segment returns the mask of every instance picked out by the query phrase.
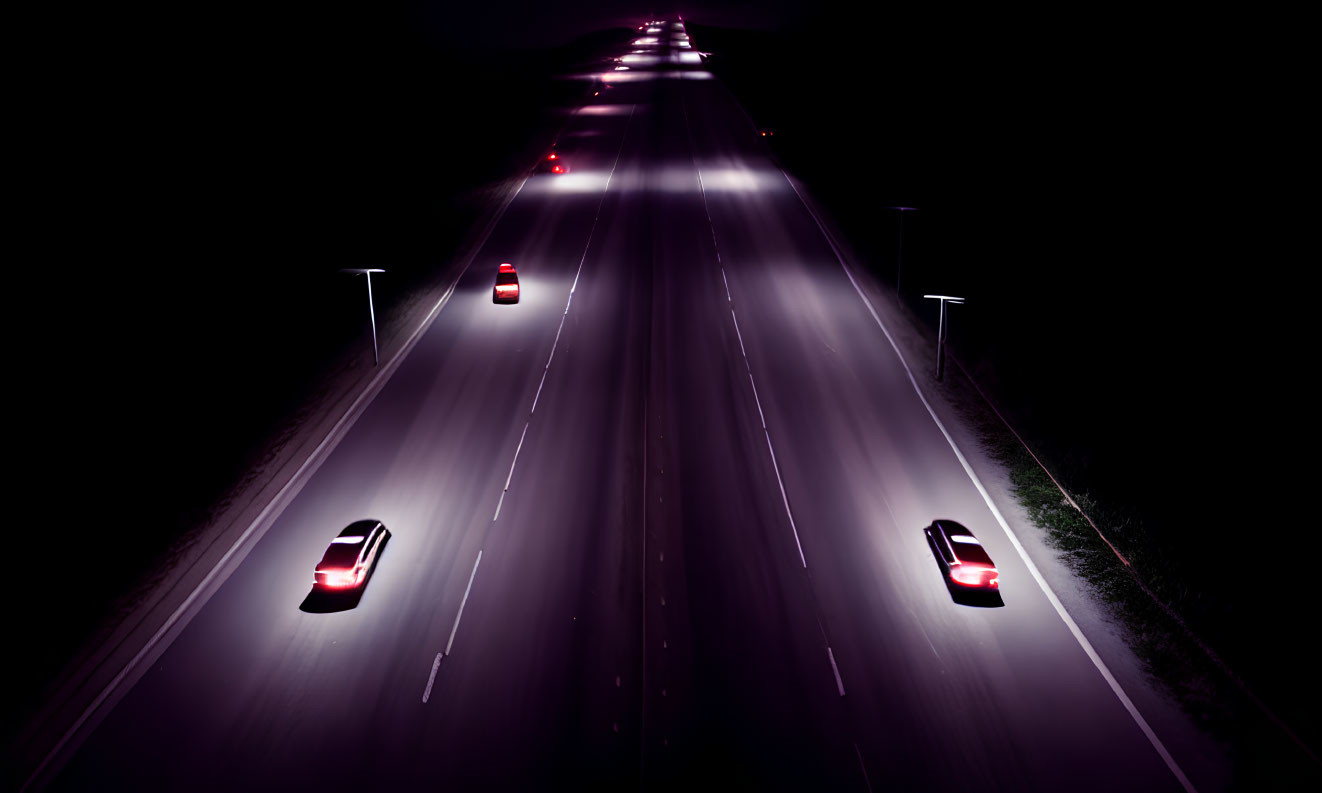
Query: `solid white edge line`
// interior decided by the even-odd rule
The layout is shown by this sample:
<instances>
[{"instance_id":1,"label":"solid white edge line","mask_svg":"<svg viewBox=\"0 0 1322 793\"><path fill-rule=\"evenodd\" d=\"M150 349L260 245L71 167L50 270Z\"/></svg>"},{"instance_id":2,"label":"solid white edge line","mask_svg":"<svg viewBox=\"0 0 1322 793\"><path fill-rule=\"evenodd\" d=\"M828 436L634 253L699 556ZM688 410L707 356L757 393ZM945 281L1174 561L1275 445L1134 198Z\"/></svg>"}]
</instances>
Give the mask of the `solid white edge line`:
<instances>
[{"instance_id":1,"label":"solid white edge line","mask_svg":"<svg viewBox=\"0 0 1322 793\"><path fill-rule=\"evenodd\" d=\"M290 479L272 498L244 532L143 647L105 687L61 738L25 782L20 791L25 790L43 773L49 764L122 682L180 620L183 615L263 522L269 520L272 525L284 507L273 514L273 510L296 484L299 489L306 483L300 480L311 465L320 465L325 456L344 436L398 368L403 359L413 348L451 298L458 284L469 270L507 209L520 194L530 176L525 175L512 197L501 209L495 221L467 264L406 342L359 395ZM261 536L271 527L267 524Z\"/></svg>"},{"instance_id":2,"label":"solid white edge line","mask_svg":"<svg viewBox=\"0 0 1322 793\"><path fill-rule=\"evenodd\" d=\"M466 589L456 616L455 621L444 651L444 655L450 655L454 639L457 632L471 589L483 552L479 549Z\"/></svg>"},{"instance_id":3,"label":"solid white edge line","mask_svg":"<svg viewBox=\"0 0 1322 793\"><path fill-rule=\"evenodd\" d=\"M746 370L751 374L751 367L748 361L745 347L742 338L741 332L737 322L737 316L732 306L731 311L731 315L736 331L741 350L741 354L744 358L746 363ZM765 422L763 424L765 427Z\"/></svg>"},{"instance_id":4,"label":"solid white edge line","mask_svg":"<svg viewBox=\"0 0 1322 793\"><path fill-rule=\"evenodd\" d=\"M431 668L429 678L421 701L424 705L428 702L434 683L435 678L441 661L443 656L443 652L438 652L435 657L433 664Z\"/></svg>"},{"instance_id":5,"label":"solid white edge line","mask_svg":"<svg viewBox=\"0 0 1322 793\"><path fill-rule=\"evenodd\" d=\"M549 371L549 361L548 366L544 369L537 391L535 395L530 414L535 414L535 410L540 397L545 381L547 372Z\"/></svg>"},{"instance_id":6,"label":"solid white edge line","mask_svg":"<svg viewBox=\"0 0 1322 793\"><path fill-rule=\"evenodd\" d=\"M828 657L835 676L836 681L839 694L841 697L845 696L845 691L840 673L833 654L832 648L828 645L827 647Z\"/></svg>"},{"instance_id":7,"label":"solid white edge line","mask_svg":"<svg viewBox=\"0 0 1322 793\"><path fill-rule=\"evenodd\" d=\"M1032 561L951 436L925 397L897 344L853 276L835 244L814 211L800 193L792 178L781 168L783 175L819 229L852 284L899 359L916 394L953 451L961 465L1034 579L1059 616L1145 736L1186 791L1196 793L1196 789L1147 722L1078 626L1065 609Z\"/></svg>"}]
</instances>

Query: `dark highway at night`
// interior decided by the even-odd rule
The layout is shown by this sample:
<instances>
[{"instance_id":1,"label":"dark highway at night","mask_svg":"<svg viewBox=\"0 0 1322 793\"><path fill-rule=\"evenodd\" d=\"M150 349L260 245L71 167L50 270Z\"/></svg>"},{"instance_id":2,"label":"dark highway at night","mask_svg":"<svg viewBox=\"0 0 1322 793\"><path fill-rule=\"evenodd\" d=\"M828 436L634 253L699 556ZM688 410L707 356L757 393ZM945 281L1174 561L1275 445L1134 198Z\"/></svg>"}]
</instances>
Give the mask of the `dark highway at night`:
<instances>
[{"instance_id":1,"label":"dark highway at night","mask_svg":"<svg viewBox=\"0 0 1322 793\"><path fill-rule=\"evenodd\" d=\"M117 651L122 672L66 707L27 756L24 791L480 790L1204 791L1227 789L1223 768L1178 708L1166 703L1115 641L1096 638L1094 612L1042 557L1009 510L1008 488L934 384L931 364L875 276L858 267L809 184L785 169L770 136L709 64L705 44L676 16L639 25L634 40L569 75L580 97L447 290L397 346L382 349L379 369L295 475L173 602L170 615Z\"/></svg>"},{"instance_id":2,"label":"dark highway at night","mask_svg":"<svg viewBox=\"0 0 1322 793\"><path fill-rule=\"evenodd\" d=\"M686 785L963 790L975 776L1002 789L1180 790L1179 773L1099 669L1007 536L920 395L881 325L753 126L693 50L668 46L683 28L664 24L568 123L556 148L573 172L531 176L415 347L269 528L79 749L52 789L398 789L485 786L531 789L556 781L619 789L658 779ZM356 608L316 614L294 608L309 594L312 566L341 523L378 518L393 533ZM951 600L922 529L938 517L975 527L999 568L1005 607L961 607ZM518 305L494 305L490 287L500 261L516 263L522 286Z\"/></svg>"}]
</instances>

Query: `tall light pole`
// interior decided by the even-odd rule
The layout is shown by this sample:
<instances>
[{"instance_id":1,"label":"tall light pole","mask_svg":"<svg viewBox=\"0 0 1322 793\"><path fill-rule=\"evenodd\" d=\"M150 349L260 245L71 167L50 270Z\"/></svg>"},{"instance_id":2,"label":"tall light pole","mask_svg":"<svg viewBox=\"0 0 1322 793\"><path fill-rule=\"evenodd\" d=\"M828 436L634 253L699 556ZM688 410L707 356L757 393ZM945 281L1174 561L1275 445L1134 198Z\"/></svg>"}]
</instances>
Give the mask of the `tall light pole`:
<instances>
[{"instance_id":1,"label":"tall light pole","mask_svg":"<svg viewBox=\"0 0 1322 793\"><path fill-rule=\"evenodd\" d=\"M936 378L938 382L942 381L944 370L944 347L946 335L947 320L946 313L946 303L963 304L965 298L942 295L924 295L924 298L940 300L940 311L938 331L937 360Z\"/></svg>"},{"instance_id":2,"label":"tall light pole","mask_svg":"<svg viewBox=\"0 0 1322 793\"><path fill-rule=\"evenodd\" d=\"M900 211L897 256L897 278L896 291L898 296L900 292L903 236L903 220L905 212L917 211L917 208L909 207L896 206L888 208Z\"/></svg>"},{"instance_id":3,"label":"tall light pole","mask_svg":"<svg viewBox=\"0 0 1322 793\"><path fill-rule=\"evenodd\" d=\"M371 287L371 274L386 272L382 269L376 268L345 268L340 271L355 274L365 274L367 281L369 303L369 316L371 325L374 355L374 365L379 365L379 358L375 325L373 301Z\"/></svg>"}]
</instances>

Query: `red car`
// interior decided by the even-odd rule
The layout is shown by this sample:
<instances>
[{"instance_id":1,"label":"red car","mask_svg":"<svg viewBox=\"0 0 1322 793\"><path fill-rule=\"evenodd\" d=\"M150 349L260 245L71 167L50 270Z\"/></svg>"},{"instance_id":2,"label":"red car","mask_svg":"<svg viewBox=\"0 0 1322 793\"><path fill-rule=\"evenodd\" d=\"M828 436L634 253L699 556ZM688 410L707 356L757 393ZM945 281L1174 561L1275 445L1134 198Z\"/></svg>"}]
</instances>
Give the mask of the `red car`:
<instances>
[{"instance_id":1,"label":"red car","mask_svg":"<svg viewBox=\"0 0 1322 793\"><path fill-rule=\"evenodd\" d=\"M332 541L314 572L314 589L329 592L338 592L355 590L362 586L371 572L382 548L391 535L380 521L364 520L351 523Z\"/></svg>"},{"instance_id":2,"label":"red car","mask_svg":"<svg viewBox=\"0 0 1322 793\"><path fill-rule=\"evenodd\" d=\"M520 292L519 279L514 265L507 263L500 263L493 291L493 303L518 303Z\"/></svg>"},{"instance_id":3,"label":"red car","mask_svg":"<svg viewBox=\"0 0 1322 793\"><path fill-rule=\"evenodd\" d=\"M560 174L564 174L569 172L569 168L566 162L556 152L552 151L540 164L540 170L547 173Z\"/></svg>"},{"instance_id":4,"label":"red car","mask_svg":"<svg viewBox=\"0 0 1322 793\"><path fill-rule=\"evenodd\" d=\"M996 567L981 544L968 529L957 523L946 520L937 520L924 530L936 551L938 562L950 583L955 589L993 592L999 591L999 575Z\"/></svg>"}]
</instances>

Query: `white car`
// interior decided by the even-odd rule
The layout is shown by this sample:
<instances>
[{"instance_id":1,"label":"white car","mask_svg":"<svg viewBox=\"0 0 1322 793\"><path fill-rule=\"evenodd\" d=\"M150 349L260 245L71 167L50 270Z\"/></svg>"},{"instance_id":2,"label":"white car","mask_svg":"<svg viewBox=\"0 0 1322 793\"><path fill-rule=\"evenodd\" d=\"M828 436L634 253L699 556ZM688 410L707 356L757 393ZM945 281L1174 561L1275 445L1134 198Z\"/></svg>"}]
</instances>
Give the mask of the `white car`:
<instances>
[{"instance_id":1,"label":"white car","mask_svg":"<svg viewBox=\"0 0 1322 793\"><path fill-rule=\"evenodd\" d=\"M340 592L358 590L369 577L382 548L391 535L380 520L362 520L350 524L332 541L314 572L314 589L327 592Z\"/></svg>"}]
</instances>

